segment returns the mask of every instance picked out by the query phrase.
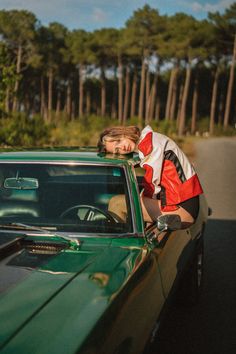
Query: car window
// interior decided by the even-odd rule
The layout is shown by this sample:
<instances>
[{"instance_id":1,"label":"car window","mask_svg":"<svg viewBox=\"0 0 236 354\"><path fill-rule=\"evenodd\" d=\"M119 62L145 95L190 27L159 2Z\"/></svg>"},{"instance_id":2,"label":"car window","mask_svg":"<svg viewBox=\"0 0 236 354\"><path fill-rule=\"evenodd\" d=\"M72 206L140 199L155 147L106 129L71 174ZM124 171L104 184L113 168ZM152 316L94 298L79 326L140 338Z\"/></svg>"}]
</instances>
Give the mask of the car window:
<instances>
[{"instance_id":1,"label":"car window","mask_svg":"<svg viewBox=\"0 0 236 354\"><path fill-rule=\"evenodd\" d=\"M135 172L139 188L140 192L141 191L143 187L142 183L143 185L143 177L145 173L145 172L144 168L142 168L138 165L136 165L135 168Z\"/></svg>"},{"instance_id":2,"label":"car window","mask_svg":"<svg viewBox=\"0 0 236 354\"><path fill-rule=\"evenodd\" d=\"M55 228L64 231L72 231L84 233L116 233L116 234L133 231L128 190L125 172L123 168L114 166L63 164L23 164L5 163L0 165L0 223L7 222L18 222ZM127 211L121 215L118 212L118 207L121 203L123 208Z\"/></svg>"}]
</instances>

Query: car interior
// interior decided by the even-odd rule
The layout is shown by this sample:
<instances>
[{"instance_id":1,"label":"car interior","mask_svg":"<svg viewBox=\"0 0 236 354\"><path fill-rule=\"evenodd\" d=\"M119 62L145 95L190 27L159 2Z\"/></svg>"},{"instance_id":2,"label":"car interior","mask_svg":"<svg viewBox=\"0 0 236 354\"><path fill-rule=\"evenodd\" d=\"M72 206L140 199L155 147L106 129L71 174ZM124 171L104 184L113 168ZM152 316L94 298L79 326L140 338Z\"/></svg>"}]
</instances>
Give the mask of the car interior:
<instances>
[{"instance_id":1,"label":"car interior","mask_svg":"<svg viewBox=\"0 0 236 354\"><path fill-rule=\"evenodd\" d=\"M40 222L76 225L87 227L91 229L94 225L110 232L111 226L115 229L120 230L131 231L132 226L127 183L125 178L125 174L123 168L110 166L95 166L34 164L8 164L0 167L1 184L0 185L0 219L16 219L22 222L30 221L36 223ZM109 203L116 195L121 195L126 196L124 200L127 210L127 220L121 220L115 213L115 208L109 211Z\"/></svg>"}]
</instances>

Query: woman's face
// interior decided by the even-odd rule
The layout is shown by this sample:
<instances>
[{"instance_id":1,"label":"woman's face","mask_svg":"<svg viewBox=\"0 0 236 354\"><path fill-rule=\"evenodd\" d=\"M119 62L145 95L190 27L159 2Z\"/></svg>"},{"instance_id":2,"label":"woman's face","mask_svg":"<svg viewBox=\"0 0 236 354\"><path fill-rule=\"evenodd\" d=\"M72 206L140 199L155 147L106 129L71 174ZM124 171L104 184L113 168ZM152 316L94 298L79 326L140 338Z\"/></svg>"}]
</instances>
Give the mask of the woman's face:
<instances>
[{"instance_id":1,"label":"woman's face","mask_svg":"<svg viewBox=\"0 0 236 354\"><path fill-rule=\"evenodd\" d=\"M109 138L106 139L105 144L106 151L110 153L117 154L128 154L134 151L135 149L136 144L132 140L127 137L124 136L124 137L117 138L116 140L112 139L109 142Z\"/></svg>"}]
</instances>

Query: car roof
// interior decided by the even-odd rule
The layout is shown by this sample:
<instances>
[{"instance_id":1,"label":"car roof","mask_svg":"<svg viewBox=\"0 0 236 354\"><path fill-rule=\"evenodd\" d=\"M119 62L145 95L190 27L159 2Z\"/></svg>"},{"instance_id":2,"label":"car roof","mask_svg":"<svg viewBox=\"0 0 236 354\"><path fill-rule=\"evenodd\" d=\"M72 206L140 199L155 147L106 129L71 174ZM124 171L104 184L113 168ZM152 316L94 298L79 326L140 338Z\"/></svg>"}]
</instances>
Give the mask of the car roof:
<instances>
[{"instance_id":1,"label":"car roof","mask_svg":"<svg viewBox=\"0 0 236 354\"><path fill-rule=\"evenodd\" d=\"M139 162L139 158L137 153L135 153L124 155L101 153L98 152L97 148L93 147L83 147L69 148L59 147L61 148L53 147L48 148L32 149L12 149L4 150L0 152L0 162L6 162L4 161L15 162L27 162L31 161L36 162L80 162L97 163L104 164L102 163L119 164L128 164L137 165Z\"/></svg>"}]
</instances>

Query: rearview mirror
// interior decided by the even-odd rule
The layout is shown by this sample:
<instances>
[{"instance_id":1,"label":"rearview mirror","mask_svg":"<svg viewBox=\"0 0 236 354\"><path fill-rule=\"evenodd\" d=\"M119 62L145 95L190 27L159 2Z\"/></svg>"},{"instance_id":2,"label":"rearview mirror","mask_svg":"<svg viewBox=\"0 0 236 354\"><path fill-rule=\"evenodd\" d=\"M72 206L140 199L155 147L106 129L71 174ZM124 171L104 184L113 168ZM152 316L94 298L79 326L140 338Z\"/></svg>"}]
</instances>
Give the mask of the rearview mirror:
<instances>
[{"instance_id":1,"label":"rearview mirror","mask_svg":"<svg viewBox=\"0 0 236 354\"><path fill-rule=\"evenodd\" d=\"M4 182L4 187L7 189L38 189L39 186L38 179L25 177L18 177L16 178L6 178Z\"/></svg>"},{"instance_id":2,"label":"rearview mirror","mask_svg":"<svg viewBox=\"0 0 236 354\"><path fill-rule=\"evenodd\" d=\"M181 227L182 225L180 216L175 214L164 214L166 215L162 215L157 218L157 226L158 230L162 232L163 231L170 230L172 231L181 229Z\"/></svg>"}]
</instances>

